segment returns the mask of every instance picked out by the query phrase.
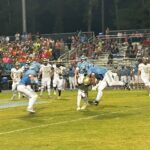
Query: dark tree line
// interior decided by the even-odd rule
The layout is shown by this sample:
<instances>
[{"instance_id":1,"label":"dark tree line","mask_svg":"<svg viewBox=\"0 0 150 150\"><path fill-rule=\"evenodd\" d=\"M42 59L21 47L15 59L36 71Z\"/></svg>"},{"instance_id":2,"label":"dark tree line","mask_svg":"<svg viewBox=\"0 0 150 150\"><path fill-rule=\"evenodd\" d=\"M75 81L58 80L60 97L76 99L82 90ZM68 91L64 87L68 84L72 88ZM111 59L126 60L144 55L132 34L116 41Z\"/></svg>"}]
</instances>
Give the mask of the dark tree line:
<instances>
[{"instance_id":1,"label":"dark tree line","mask_svg":"<svg viewBox=\"0 0 150 150\"><path fill-rule=\"evenodd\" d=\"M101 32L102 28L102 21L101 17L102 13L102 0L26 0L27 20L27 26L28 32L36 33L38 30L40 33L73 32L79 30L86 31L90 31ZM125 29L146 28L150 28L150 0L104 0L104 18L105 28L108 27L111 29ZM22 32L22 17L21 0L0 0L0 35L12 35L17 32Z\"/></svg>"}]
</instances>

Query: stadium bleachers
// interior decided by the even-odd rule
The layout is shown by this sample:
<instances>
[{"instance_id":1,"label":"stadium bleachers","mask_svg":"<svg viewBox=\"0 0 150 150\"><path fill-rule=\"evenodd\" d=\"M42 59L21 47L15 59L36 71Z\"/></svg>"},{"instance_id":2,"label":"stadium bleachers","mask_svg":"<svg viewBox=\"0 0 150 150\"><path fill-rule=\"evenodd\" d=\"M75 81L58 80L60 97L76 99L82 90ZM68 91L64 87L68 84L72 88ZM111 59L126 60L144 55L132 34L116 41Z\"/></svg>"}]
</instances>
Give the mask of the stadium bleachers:
<instances>
[{"instance_id":1,"label":"stadium bleachers","mask_svg":"<svg viewBox=\"0 0 150 150\"><path fill-rule=\"evenodd\" d=\"M15 53L11 53L13 48L15 48L21 52L17 54L10 58L12 59L11 63L0 63L3 68L3 76L8 76L9 78L10 71L16 61L19 61L20 56L24 55L25 60L20 61L21 66L23 66L27 60L31 62L33 59L31 58L37 58L38 56L38 60L41 60L45 57L42 57L43 53L42 52L46 50L46 47L52 49L52 56L48 57L49 60L52 61L59 58L68 65L71 61L77 62L82 54L86 55L89 59L89 60L95 64L102 66L109 67L107 68L112 68L115 66L119 66L123 65L128 66L132 66L137 63L137 59L144 57L149 57L150 55L150 36L149 30L140 30L137 32L134 30L132 31L130 30L126 32L126 35L122 34L118 36L118 33L121 33L121 31L110 31L110 35L102 35L94 36L93 32L87 33L80 33L61 34L45 35L41 35L40 39L32 38L35 40L29 41L10 41L10 43L2 41L1 40L0 46L1 58L3 58L3 56L8 50L10 54L14 54ZM137 53L134 58L130 58L130 56L127 56L127 52L129 45L130 42L133 46L133 50L136 44L138 46L142 52L142 55L138 56L137 57ZM53 57L54 51L55 51L55 47L50 47L56 42L54 41L61 38L65 39L62 44L63 46L60 53L59 57ZM68 49L68 43L65 43L69 35L70 38L72 35L72 40L71 47L72 48ZM109 55L111 52L113 56L112 60L112 64L108 64L109 59ZM116 47L117 51L115 52L114 50ZM136 34L133 35L133 32L137 33ZM82 38L82 36L85 37L86 35L86 38ZM123 34L126 31L122 31ZM51 39L54 38L55 40ZM143 31L148 31L146 32Z\"/></svg>"}]
</instances>

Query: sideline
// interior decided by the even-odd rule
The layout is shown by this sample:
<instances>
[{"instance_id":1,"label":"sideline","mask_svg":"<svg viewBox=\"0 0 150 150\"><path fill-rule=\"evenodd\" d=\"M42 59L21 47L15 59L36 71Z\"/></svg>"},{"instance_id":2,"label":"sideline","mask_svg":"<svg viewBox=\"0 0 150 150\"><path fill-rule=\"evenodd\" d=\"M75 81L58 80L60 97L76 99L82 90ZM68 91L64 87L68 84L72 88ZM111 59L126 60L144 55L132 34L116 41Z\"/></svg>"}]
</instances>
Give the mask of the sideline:
<instances>
[{"instance_id":1,"label":"sideline","mask_svg":"<svg viewBox=\"0 0 150 150\"><path fill-rule=\"evenodd\" d=\"M19 102L20 101L14 102L16 101L12 101L8 103L3 104L5 103L1 104L0 105L0 112L1 110L1 109L5 109L17 107L23 106L27 106L28 105L28 101L24 102L23 101ZM47 101L45 101L39 100L34 104L44 104L49 102Z\"/></svg>"}]
</instances>

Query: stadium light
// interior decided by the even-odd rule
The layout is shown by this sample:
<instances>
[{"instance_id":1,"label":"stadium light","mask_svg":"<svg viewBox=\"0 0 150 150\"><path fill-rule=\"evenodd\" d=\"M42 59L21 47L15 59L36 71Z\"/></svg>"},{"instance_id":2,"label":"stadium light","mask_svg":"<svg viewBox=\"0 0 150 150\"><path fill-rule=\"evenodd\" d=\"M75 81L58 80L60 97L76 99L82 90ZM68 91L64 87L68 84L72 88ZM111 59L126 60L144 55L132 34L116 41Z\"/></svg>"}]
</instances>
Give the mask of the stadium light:
<instances>
[{"instance_id":1,"label":"stadium light","mask_svg":"<svg viewBox=\"0 0 150 150\"><path fill-rule=\"evenodd\" d=\"M23 32L27 32L26 18L26 0L22 0L22 30Z\"/></svg>"},{"instance_id":2,"label":"stadium light","mask_svg":"<svg viewBox=\"0 0 150 150\"><path fill-rule=\"evenodd\" d=\"M104 0L101 0L101 21L102 29L102 33L105 34L105 24L104 11L105 11L104 8Z\"/></svg>"}]
</instances>

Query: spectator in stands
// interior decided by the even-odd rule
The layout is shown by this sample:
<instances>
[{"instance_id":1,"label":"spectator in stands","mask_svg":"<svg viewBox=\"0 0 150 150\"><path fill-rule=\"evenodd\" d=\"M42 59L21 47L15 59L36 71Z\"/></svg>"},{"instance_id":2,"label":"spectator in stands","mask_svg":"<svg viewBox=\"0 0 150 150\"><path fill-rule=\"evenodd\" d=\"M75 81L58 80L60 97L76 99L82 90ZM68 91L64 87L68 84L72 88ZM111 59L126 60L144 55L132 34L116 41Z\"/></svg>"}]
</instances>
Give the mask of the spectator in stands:
<instances>
[{"instance_id":1,"label":"spectator in stands","mask_svg":"<svg viewBox=\"0 0 150 150\"><path fill-rule=\"evenodd\" d=\"M121 73L119 73L120 75L120 80L125 83L127 83L127 71L125 66L122 66L119 72Z\"/></svg>"},{"instance_id":2,"label":"spectator in stands","mask_svg":"<svg viewBox=\"0 0 150 150\"><path fill-rule=\"evenodd\" d=\"M113 56L111 52L110 52L108 57L108 61L107 64L113 64Z\"/></svg>"},{"instance_id":3,"label":"spectator in stands","mask_svg":"<svg viewBox=\"0 0 150 150\"><path fill-rule=\"evenodd\" d=\"M15 35L15 41L18 41L16 42L20 41L20 33L18 31Z\"/></svg>"},{"instance_id":4,"label":"spectator in stands","mask_svg":"<svg viewBox=\"0 0 150 150\"><path fill-rule=\"evenodd\" d=\"M105 33L108 37L109 34L109 30L110 31L108 27L107 26Z\"/></svg>"},{"instance_id":5,"label":"spectator in stands","mask_svg":"<svg viewBox=\"0 0 150 150\"><path fill-rule=\"evenodd\" d=\"M1 59L0 62L0 94L2 91L2 76L3 68L1 64Z\"/></svg>"},{"instance_id":6,"label":"spectator in stands","mask_svg":"<svg viewBox=\"0 0 150 150\"><path fill-rule=\"evenodd\" d=\"M67 45L69 50L71 50L71 48L72 40L70 36L69 36L66 41Z\"/></svg>"},{"instance_id":7,"label":"spectator in stands","mask_svg":"<svg viewBox=\"0 0 150 150\"><path fill-rule=\"evenodd\" d=\"M8 64L10 64L12 62L11 59L10 55L7 53L5 53L2 59L3 63Z\"/></svg>"},{"instance_id":8,"label":"spectator in stands","mask_svg":"<svg viewBox=\"0 0 150 150\"><path fill-rule=\"evenodd\" d=\"M119 53L119 49L117 44L114 44L111 51L113 55L114 54L118 54Z\"/></svg>"},{"instance_id":9,"label":"spectator in stands","mask_svg":"<svg viewBox=\"0 0 150 150\"><path fill-rule=\"evenodd\" d=\"M131 80L131 68L128 64L126 67L126 79L129 84Z\"/></svg>"},{"instance_id":10,"label":"spectator in stands","mask_svg":"<svg viewBox=\"0 0 150 150\"><path fill-rule=\"evenodd\" d=\"M112 71L112 72L118 74L116 75L114 80L117 81L119 81L119 75L120 77L119 71L119 67L118 66L114 66L113 70Z\"/></svg>"},{"instance_id":11,"label":"spectator in stands","mask_svg":"<svg viewBox=\"0 0 150 150\"><path fill-rule=\"evenodd\" d=\"M61 44L59 40L56 40L55 45L55 52L56 58L57 60L60 56Z\"/></svg>"},{"instance_id":12,"label":"spectator in stands","mask_svg":"<svg viewBox=\"0 0 150 150\"><path fill-rule=\"evenodd\" d=\"M69 84L70 90L75 89L75 69L72 65L71 67L70 65L68 73L69 77Z\"/></svg>"},{"instance_id":13,"label":"spectator in stands","mask_svg":"<svg viewBox=\"0 0 150 150\"><path fill-rule=\"evenodd\" d=\"M39 32L37 32L35 38L37 40L41 38L41 36Z\"/></svg>"},{"instance_id":14,"label":"spectator in stands","mask_svg":"<svg viewBox=\"0 0 150 150\"><path fill-rule=\"evenodd\" d=\"M80 38L80 42L83 43L87 43L87 37L84 33L83 35L81 34Z\"/></svg>"},{"instance_id":15,"label":"spectator in stands","mask_svg":"<svg viewBox=\"0 0 150 150\"><path fill-rule=\"evenodd\" d=\"M132 89L138 88L137 87L137 78L138 70L138 66L136 65L132 66L131 65L130 72L130 85Z\"/></svg>"}]
</instances>

